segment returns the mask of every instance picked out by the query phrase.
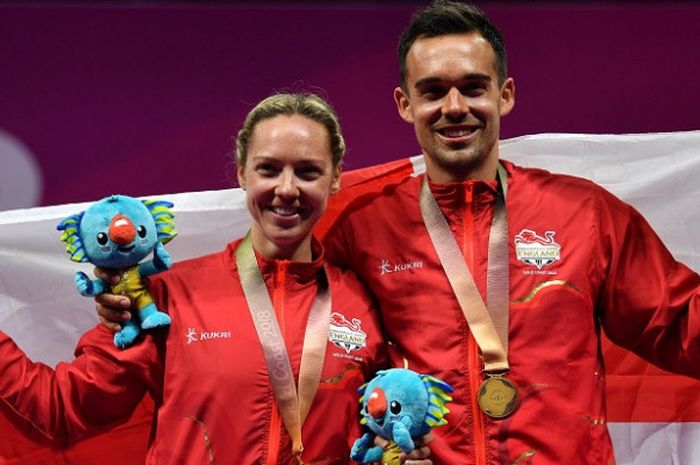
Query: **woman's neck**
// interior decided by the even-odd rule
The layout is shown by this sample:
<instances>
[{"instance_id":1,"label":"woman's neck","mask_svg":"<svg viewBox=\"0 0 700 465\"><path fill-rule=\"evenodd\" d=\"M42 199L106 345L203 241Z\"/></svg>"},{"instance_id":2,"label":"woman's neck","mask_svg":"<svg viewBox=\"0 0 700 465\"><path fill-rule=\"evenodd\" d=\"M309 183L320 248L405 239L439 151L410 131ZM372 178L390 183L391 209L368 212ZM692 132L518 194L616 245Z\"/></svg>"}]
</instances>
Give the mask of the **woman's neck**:
<instances>
[{"instance_id":1,"label":"woman's neck","mask_svg":"<svg viewBox=\"0 0 700 465\"><path fill-rule=\"evenodd\" d=\"M312 256L311 243L312 236L310 234L299 243L282 244L276 243L263 236L262 234L254 228L251 232L251 237L254 250L267 260L285 260L299 262L311 262L313 258Z\"/></svg>"}]
</instances>

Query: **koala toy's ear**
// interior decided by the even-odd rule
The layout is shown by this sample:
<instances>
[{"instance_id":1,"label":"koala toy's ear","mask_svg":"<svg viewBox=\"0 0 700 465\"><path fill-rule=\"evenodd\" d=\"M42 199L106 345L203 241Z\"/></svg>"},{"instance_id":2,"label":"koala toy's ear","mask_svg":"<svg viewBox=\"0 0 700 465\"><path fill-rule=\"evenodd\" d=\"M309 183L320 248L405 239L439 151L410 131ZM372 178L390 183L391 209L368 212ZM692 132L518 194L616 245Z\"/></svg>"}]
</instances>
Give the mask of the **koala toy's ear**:
<instances>
[{"instance_id":1,"label":"koala toy's ear","mask_svg":"<svg viewBox=\"0 0 700 465\"><path fill-rule=\"evenodd\" d=\"M164 245L171 241L178 234L173 220L174 216L172 209L174 205L170 202L150 199L146 199L141 201L148 209L152 216L156 226L157 235L158 241Z\"/></svg>"},{"instance_id":2,"label":"koala toy's ear","mask_svg":"<svg viewBox=\"0 0 700 465\"><path fill-rule=\"evenodd\" d=\"M77 214L72 215L62 220L57 226L57 230L62 231L60 240L66 243L66 251L70 256L70 260L77 262L85 262L90 261L84 249L83 244L80 238L80 223L85 212L84 211Z\"/></svg>"},{"instance_id":3,"label":"koala toy's ear","mask_svg":"<svg viewBox=\"0 0 700 465\"><path fill-rule=\"evenodd\" d=\"M429 427L441 426L447 423L445 416L449 413L449 409L445 405L453 399L449 394L453 392L453 388L447 383L435 377L428 375L420 375L428 394L428 410L426 415L425 422Z\"/></svg>"}]
</instances>

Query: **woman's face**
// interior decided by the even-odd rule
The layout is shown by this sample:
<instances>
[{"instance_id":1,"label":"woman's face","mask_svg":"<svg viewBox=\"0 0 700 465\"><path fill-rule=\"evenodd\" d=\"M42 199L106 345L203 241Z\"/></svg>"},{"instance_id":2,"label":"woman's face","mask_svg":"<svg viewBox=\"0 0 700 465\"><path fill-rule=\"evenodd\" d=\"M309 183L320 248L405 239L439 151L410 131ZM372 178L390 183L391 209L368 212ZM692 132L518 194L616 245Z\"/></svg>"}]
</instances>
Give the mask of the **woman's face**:
<instances>
[{"instance_id":1,"label":"woman's face","mask_svg":"<svg viewBox=\"0 0 700 465\"><path fill-rule=\"evenodd\" d=\"M322 124L302 115L280 115L260 121L254 129L249 144L246 164L237 171L239 183L247 192L247 205L253 220L251 235L255 249L265 257L307 261L311 259L310 241L312 228L325 210L329 196L339 188L339 168L333 168L328 131Z\"/></svg>"}]
</instances>

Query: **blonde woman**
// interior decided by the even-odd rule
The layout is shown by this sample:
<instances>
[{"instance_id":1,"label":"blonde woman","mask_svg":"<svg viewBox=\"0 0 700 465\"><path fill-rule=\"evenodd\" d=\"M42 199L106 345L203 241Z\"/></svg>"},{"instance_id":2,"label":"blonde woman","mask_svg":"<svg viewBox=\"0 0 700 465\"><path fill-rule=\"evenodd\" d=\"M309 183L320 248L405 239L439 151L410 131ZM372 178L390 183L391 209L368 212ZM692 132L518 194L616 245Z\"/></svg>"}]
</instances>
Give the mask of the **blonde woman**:
<instances>
[{"instance_id":1,"label":"blonde woman","mask_svg":"<svg viewBox=\"0 0 700 465\"><path fill-rule=\"evenodd\" d=\"M77 358L54 369L30 362L6 335L0 339L0 396L27 428L36 430L60 447L126 419L147 392L155 399L156 411L147 464L249 464L348 463L351 441L360 435L357 418L357 388L385 362L384 345L371 299L354 276L324 264L323 247L312 235L312 227L323 213L330 195L338 189L341 163L345 147L335 112L322 98L306 94L276 94L262 101L248 115L236 141L237 176L246 193L252 228L245 238L232 241L222 252L174 264L172 270L153 277L149 287L160 309L168 312L173 321L169 328L153 330L127 350L114 349L111 331L103 324L85 334L76 349ZM105 313L125 297L104 295ZM348 337L329 335L329 321ZM428 456L424 448L413 453L417 459ZM105 278L117 279L116 275L98 271Z\"/></svg>"}]
</instances>

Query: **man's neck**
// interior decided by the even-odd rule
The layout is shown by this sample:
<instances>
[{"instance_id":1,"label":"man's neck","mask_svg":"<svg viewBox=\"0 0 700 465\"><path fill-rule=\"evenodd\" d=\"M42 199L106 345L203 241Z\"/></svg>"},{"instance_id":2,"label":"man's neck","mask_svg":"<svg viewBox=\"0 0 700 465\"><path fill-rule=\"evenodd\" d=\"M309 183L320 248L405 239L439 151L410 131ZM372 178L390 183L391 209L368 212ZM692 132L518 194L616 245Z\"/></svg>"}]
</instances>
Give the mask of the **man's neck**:
<instances>
[{"instance_id":1,"label":"man's neck","mask_svg":"<svg viewBox=\"0 0 700 465\"><path fill-rule=\"evenodd\" d=\"M440 183L449 183L471 181L492 181L497 178L498 162L498 157L493 157L488 159L476 166L472 167L465 167L464 170L451 169L447 169L435 164L429 162L426 156L426 172L431 182Z\"/></svg>"}]
</instances>

